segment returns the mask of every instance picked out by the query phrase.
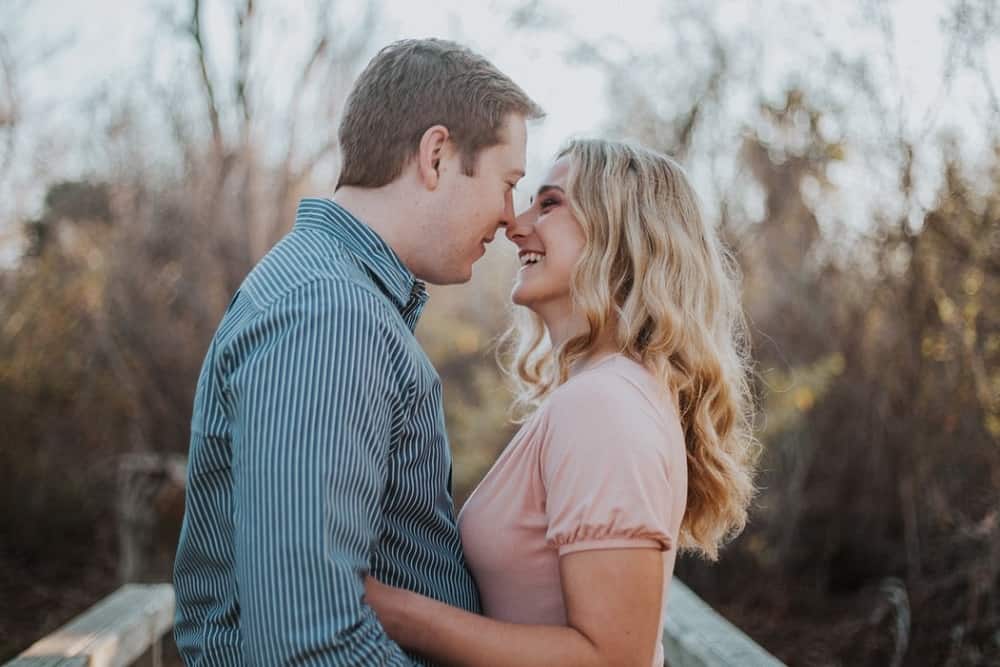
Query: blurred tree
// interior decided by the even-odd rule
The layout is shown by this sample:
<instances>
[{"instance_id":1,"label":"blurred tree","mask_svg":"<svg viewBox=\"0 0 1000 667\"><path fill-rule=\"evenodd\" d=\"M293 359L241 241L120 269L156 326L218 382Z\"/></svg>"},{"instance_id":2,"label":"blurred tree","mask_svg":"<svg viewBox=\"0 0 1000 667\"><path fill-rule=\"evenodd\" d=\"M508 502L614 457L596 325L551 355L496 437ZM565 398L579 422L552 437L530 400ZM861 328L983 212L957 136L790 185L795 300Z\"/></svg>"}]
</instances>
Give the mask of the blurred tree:
<instances>
[{"instance_id":1,"label":"blurred tree","mask_svg":"<svg viewBox=\"0 0 1000 667\"><path fill-rule=\"evenodd\" d=\"M200 0L189 0L187 16L177 24L177 34L192 50L201 109L173 106L169 109L178 143L184 148L185 169L202 187L201 195L207 206L197 212L220 230L216 251L231 261L226 261L225 286L230 294L237 288L247 270L288 228L302 190L309 185L317 168L337 163L336 122L354 75L369 50L372 30L378 18L378 2L364 2L364 11L347 25L334 12L334 4L317 0L306 9L313 34L304 36L304 58L293 72L276 72L261 66L273 57L261 30L262 22L270 19L266 10L252 0L232 0L230 14L235 44L235 66L226 71L212 65L220 59L205 27L205 8ZM275 76L289 92L283 106L275 103L267 94L276 84ZM209 131L205 150L198 149L206 126ZM168 9L165 20L177 21ZM325 172L332 181L334 169Z\"/></svg>"},{"instance_id":2,"label":"blurred tree","mask_svg":"<svg viewBox=\"0 0 1000 667\"><path fill-rule=\"evenodd\" d=\"M25 223L25 233L28 243L26 255L39 257L44 251L45 245L62 231L62 240L63 252L73 252L81 243L70 226L97 222L109 223L112 219L109 186L103 183L97 184L86 182L64 182L53 185L44 198L45 209L41 218ZM92 252L96 249L84 247L83 252Z\"/></svg>"},{"instance_id":3,"label":"blurred tree","mask_svg":"<svg viewBox=\"0 0 1000 667\"><path fill-rule=\"evenodd\" d=\"M597 63L607 72L612 110L607 135L631 137L680 157L703 185L706 210L735 250L744 273L744 302L752 320L766 457L752 523L715 566L682 559L678 573L715 606L790 664L986 664L999 661L1000 441L1000 113L988 52L997 40L1000 14L990 0L955 0L946 14L947 65L939 99L954 102L964 74L982 82L983 108L968 109L992 150L982 165L932 132L935 109L915 128L879 77L895 37L886 5L859 2L868 24L882 27L885 52L849 57L833 43L820 72L796 56L778 86L763 83L760 67L769 48L754 25L720 28L725 4L665 3L663 41L648 51L620 39L584 42L570 54L573 62ZM172 84L134 81L155 103L121 102L95 139L94 173L80 180L51 179L42 212L26 224L34 238L30 254L0 278L0 428L6 439L0 451L0 596L20 611L0 619L0 659L108 591L115 583L115 544L111 521L114 461L122 452L186 452L192 393L204 351L222 312L247 270L289 226L300 194L329 191L336 169L335 127L339 106L368 49L378 5L345 20L331 3L314 2L305 39L277 39L264 27L275 24L281 5L243 0L161 4L162 48L189 65ZM506 322L514 260L492 252L465 288L436 289L417 333L442 376L455 466L456 497L462 500L510 437L507 395L491 354L491 340ZM7 18L24 3L0 3L0 180L24 123ZM544 2L520 2L513 19L519 30L561 31L564 23ZM871 207L844 208L857 194L833 175L849 167L881 187ZM154 155L151 128L168 126L170 149ZM263 65L294 52L296 65L272 71Z\"/></svg>"},{"instance_id":4,"label":"blurred tree","mask_svg":"<svg viewBox=\"0 0 1000 667\"><path fill-rule=\"evenodd\" d=\"M336 118L349 86L368 51L378 5L368 2L362 15L334 16L330 2L313 2L307 51L296 68L272 73L290 85L279 104L258 71L274 54L261 25L282 6L240 1L214 7L230 19L235 38L232 69L225 69L227 41L216 31L205 31L203 3L192 0L170 48L192 59L194 79L175 79L168 89L147 78L132 83L156 103L104 100L104 134L91 136L97 158L89 180L55 182L48 188L39 217L7 226L25 229L32 244L15 269L0 274L0 429L5 439L0 452L0 595L24 612L0 618L1 660L116 587L115 477L119 455L131 452L186 453L195 381L209 340L234 290L254 263L291 224L297 199L305 192L329 192L336 173ZM0 111L10 120L4 65L4 35L0 30ZM173 151L157 147L155 119L167 119ZM161 20L176 26L176 4L162 6ZM158 548L172 555L176 536L169 535ZM5 140L8 125L0 124L0 141ZM174 503L165 503L162 511L175 513Z\"/></svg>"},{"instance_id":5,"label":"blurred tree","mask_svg":"<svg viewBox=\"0 0 1000 667\"><path fill-rule=\"evenodd\" d=\"M17 112L14 74L12 60L8 52L7 41L2 33L0 33L0 144L4 148L0 157L0 181L4 178L12 163L15 139L15 130L18 113Z\"/></svg>"},{"instance_id":6,"label":"blurred tree","mask_svg":"<svg viewBox=\"0 0 1000 667\"><path fill-rule=\"evenodd\" d=\"M689 171L707 177L706 207L737 254L743 272L744 304L752 324L762 411L760 435L766 446L759 499L750 526L715 565L681 559L679 575L760 642L793 664L972 664L1000 660L998 603L1000 475L998 349L1000 226L1000 151L983 170L972 165L955 145L939 144L943 168L928 167L928 125L912 125L876 77L881 57L892 58L893 26L885 6L863 6L883 33L885 51L858 62L841 56L833 44L822 78L791 68L781 97L762 91L756 73L763 47L753 32L724 33L714 10L683 3L665 10L671 37L654 51L624 48L626 55L615 59L597 44L583 44L575 53L606 68L614 109L607 133L635 139L683 159ZM998 17L991 3L956 2L949 16L952 34L942 100L962 67L992 82L984 51ZM851 232L831 222L830 208L852 198L829 175L844 162L888 173L885 187ZM978 121L997 147L998 108L987 85L988 115ZM939 181L937 200L922 209L917 188ZM873 118L879 135L868 142ZM871 117L855 112L863 104Z\"/></svg>"}]
</instances>

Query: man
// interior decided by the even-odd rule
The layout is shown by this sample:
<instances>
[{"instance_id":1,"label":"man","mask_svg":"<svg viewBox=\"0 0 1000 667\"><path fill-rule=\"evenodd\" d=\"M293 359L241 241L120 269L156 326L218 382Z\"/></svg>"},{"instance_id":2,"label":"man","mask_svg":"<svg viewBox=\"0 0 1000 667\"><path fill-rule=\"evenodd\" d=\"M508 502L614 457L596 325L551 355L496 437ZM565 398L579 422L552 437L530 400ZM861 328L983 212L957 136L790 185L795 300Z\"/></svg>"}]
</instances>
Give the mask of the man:
<instances>
[{"instance_id":1,"label":"man","mask_svg":"<svg viewBox=\"0 0 1000 667\"><path fill-rule=\"evenodd\" d=\"M198 383L192 423L186 510L175 566L177 645L189 665L398 665L415 661L389 639L364 599L364 574L478 612L478 594L462 558L450 492L451 464L444 424L439 378L412 334L426 297L423 281L442 284L465 282L499 227L513 220L512 190L525 168L526 120L543 115L536 104L492 64L457 44L438 40L408 40L389 45L370 62L351 91L339 130L343 166L334 199L303 199L293 229L249 274L230 305L211 344Z\"/></svg>"}]
</instances>

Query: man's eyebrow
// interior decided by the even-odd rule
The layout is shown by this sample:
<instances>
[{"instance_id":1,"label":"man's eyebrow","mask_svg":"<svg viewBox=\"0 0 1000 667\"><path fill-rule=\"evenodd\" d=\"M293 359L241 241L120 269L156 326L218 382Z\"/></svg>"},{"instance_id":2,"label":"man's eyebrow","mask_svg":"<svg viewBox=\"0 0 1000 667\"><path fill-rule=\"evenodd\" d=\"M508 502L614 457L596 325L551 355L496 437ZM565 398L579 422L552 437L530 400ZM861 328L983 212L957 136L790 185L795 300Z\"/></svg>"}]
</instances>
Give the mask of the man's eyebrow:
<instances>
[{"instance_id":1,"label":"man's eyebrow","mask_svg":"<svg viewBox=\"0 0 1000 667\"><path fill-rule=\"evenodd\" d=\"M550 190L557 190L565 195L565 190L560 186L552 184L544 184L539 187L536 194L529 199L532 203L536 197L540 197L544 193Z\"/></svg>"}]
</instances>

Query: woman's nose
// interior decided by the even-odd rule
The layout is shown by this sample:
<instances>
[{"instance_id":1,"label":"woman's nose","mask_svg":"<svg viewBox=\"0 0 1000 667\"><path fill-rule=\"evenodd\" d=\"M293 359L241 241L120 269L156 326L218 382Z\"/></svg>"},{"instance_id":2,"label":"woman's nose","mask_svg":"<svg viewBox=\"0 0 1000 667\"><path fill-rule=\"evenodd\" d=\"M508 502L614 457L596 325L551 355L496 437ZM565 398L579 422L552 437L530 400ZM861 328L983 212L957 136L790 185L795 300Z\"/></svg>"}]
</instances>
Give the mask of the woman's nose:
<instances>
[{"instance_id":1,"label":"woman's nose","mask_svg":"<svg viewBox=\"0 0 1000 667\"><path fill-rule=\"evenodd\" d=\"M522 239L528 236L532 233L537 214L533 206L519 215L514 217L511 224L508 224L506 228L506 235L509 241L517 243L516 239Z\"/></svg>"}]
</instances>

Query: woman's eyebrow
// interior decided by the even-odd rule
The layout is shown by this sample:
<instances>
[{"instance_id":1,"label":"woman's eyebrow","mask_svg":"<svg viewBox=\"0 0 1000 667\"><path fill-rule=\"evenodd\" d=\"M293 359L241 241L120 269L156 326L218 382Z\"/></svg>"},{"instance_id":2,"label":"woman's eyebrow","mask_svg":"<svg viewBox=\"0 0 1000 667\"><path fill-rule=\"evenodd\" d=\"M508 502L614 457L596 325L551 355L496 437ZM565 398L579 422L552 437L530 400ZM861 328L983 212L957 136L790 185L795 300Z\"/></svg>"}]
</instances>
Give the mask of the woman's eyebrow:
<instances>
[{"instance_id":1,"label":"woman's eyebrow","mask_svg":"<svg viewBox=\"0 0 1000 667\"><path fill-rule=\"evenodd\" d=\"M544 192L551 190L557 190L565 195L565 190L560 186L552 184L544 184L539 187L537 191L536 195L532 196L529 201L532 203L536 197L540 197Z\"/></svg>"}]
</instances>

